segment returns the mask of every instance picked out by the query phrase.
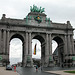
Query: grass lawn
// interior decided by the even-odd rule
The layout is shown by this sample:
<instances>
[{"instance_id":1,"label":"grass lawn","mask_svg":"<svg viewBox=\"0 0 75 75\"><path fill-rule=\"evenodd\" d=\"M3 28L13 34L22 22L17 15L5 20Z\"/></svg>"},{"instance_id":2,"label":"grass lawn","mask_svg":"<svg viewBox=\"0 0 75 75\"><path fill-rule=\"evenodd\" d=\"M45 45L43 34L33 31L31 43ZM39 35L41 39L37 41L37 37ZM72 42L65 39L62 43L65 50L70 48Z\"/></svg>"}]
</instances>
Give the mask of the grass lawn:
<instances>
[{"instance_id":1,"label":"grass lawn","mask_svg":"<svg viewBox=\"0 0 75 75\"><path fill-rule=\"evenodd\" d=\"M70 73L75 73L75 71L65 71L63 72Z\"/></svg>"}]
</instances>

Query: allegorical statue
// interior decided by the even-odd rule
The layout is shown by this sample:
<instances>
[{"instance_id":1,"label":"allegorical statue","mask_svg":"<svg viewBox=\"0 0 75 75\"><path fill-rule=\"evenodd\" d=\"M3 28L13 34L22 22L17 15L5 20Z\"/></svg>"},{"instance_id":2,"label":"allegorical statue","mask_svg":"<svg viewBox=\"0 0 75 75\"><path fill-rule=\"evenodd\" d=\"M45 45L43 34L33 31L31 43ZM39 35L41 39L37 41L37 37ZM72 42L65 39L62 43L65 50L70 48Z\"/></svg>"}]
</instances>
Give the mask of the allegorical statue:
<instances>
[{"instance_id":1,"label":"allegorical statue","mask_svg":"<svg viewBox=\"0 0 75 75\"><path fill-rule=\"evenodd\" d=\"M38 7L34 5L32 6L34 7L30 6L30 11L33 12L37 12L41 13L45 12L45 8L40 7L39 9Z\"/></svg>"}]
</instances>

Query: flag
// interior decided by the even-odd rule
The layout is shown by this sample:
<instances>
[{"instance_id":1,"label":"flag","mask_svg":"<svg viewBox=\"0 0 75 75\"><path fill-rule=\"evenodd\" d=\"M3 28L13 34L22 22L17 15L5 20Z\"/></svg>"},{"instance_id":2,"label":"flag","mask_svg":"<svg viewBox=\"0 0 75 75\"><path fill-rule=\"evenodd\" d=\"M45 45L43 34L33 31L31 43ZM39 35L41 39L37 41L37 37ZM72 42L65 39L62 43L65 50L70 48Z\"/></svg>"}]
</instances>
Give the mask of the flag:
<instances>
[{"instance_id":1,"label":"flag","mask_svg":"<svg viewBox=\"0 0 75 75\"><path fill-rule=\"evenodd\" d=\"M32 54L36 55L36 45L38 44L35 44L34 49L34 53Z\"/></svg>"}]
</instances>

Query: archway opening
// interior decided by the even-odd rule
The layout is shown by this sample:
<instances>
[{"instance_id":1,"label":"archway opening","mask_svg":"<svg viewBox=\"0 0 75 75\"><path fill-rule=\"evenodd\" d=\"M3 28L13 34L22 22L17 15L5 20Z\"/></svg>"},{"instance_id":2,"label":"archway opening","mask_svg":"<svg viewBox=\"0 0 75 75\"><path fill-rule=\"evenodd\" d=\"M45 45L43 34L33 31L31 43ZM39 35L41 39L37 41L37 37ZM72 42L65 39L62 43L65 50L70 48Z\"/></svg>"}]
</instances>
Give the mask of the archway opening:
<instances>
[{"instance_id":1,"label":"archway opening","mask_svg":"<svg viewBox=\"0 0 75 75\"><path fill-rule=\"evenodd\" d=\"M39 66L44 63L45 57L45 44L44 46L45 42L45 41L43 37L39 35L38 35L34 37L33 36L32 43L32 55L33 61L33 65L38 65ZM36 53L34 55L35 49L35 45L36 47Z\"/></svg>"},{"instance_id":2,"label":"archway opening","mask_svg":"<svg viewBox=\"0 0 75 75\"><path fill-rule=\"evenodd\" d=\"M11 65L21 63L22 61L22 41L18 38L13 38L10 42L10 46L9 57L10 63Z\"/></svg>"},{"instance_id":3,"label":"archway opening","mask_svg":"<svg viewBox=\"0 0 75 75\"><path fill-rule=\"evenodd\" d=\"M59 37L58 36L53 38L53 44L54 42L56 46L57 45L53 53L52 52L53 55L53 59L56 67L57 66L62 66L64 63L64 45L63 40ZM54 47L55 47L55 46L54 45Z\"/></svg>"},{"instance_id":4,"label":"archway opening","mask_svg":"<svg viewBox=\"0 0 75 75\"><path fill-rule=\"evenodd\" d=\"M35 39L33 39L32 42L32 58L35 59L41 59L41 44L39 40ZM34 55L35 44L36 46L36 53Z\"/></svg>"},{"instance_id":5,"label":"archway opening","mask_svg":"<svg viewBox=\"0 0 75 75\"><path fill-rule=\"evenodd\" d=\"M11 65L14 64L18 64L19 66L23 66L24 52L24 40L23 36L22 36L18 34L14 34L10 39L10 45L9 56L9 60ZM12 61L12 59L13 59L13 60Z\"/></svg>"},{"instance_id":6,"label":"archway opening","mask_svg":"<svg viewBox=\"0 0 75 75\"><path fill-rule=\"evenodd\" d=\"M58 46L58 43L54 40L52 40L52 55L57 48Z\"/></svg>"}]
</instances>

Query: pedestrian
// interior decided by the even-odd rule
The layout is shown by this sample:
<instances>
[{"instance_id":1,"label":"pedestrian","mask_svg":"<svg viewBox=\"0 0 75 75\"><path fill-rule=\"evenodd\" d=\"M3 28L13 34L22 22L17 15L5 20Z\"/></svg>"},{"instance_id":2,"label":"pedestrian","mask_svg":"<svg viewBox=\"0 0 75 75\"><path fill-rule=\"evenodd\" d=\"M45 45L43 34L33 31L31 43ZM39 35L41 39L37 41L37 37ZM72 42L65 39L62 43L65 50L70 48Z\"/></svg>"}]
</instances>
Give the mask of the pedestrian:
<instances>
[{"instance_id":1,"label":"pedestrian","mask_svg":"<svg viewBox=\"0 0 75 75\"><path fill-rule=\"evenodd\" d=\"M36 73L38 70L38 66L36 64Z\"/></svg>"}]
</instances>

